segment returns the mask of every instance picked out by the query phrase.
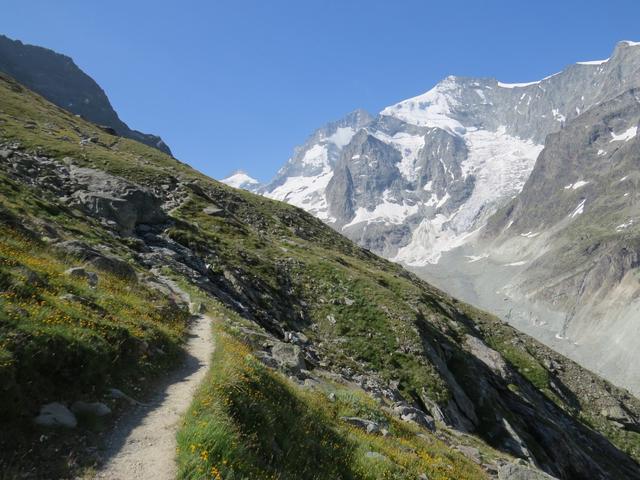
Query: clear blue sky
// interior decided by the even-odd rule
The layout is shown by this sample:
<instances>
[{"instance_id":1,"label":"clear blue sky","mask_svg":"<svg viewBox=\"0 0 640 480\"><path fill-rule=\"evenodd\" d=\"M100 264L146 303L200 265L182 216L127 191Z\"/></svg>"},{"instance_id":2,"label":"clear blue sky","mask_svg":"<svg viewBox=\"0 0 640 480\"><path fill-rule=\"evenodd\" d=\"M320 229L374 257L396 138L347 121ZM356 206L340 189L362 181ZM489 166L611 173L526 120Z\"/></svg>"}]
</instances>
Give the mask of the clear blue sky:
<instances>
[{"instance_id":1,"label":"clear blue sky","mask_svg":"<svg viewBox=\"0 0 640 480\"><path fill-rule=\"evenodd\" d=\"M424 92L446 75L492 76L506 82L531 81L547 76L576 61L607 58L618 39L640 40L640 0L483 0L435 1L421 0L231 0L171 1L3 0L0 16L0 32L25 42L45 46L69 55L104 88L122 119L134 128L162 136L178 157L217 179L240 167L262 180L268 180L290 155L293 147L303 142L314 129L360 106L376 114L382 107Z\"/></svg>"}]
</instances>

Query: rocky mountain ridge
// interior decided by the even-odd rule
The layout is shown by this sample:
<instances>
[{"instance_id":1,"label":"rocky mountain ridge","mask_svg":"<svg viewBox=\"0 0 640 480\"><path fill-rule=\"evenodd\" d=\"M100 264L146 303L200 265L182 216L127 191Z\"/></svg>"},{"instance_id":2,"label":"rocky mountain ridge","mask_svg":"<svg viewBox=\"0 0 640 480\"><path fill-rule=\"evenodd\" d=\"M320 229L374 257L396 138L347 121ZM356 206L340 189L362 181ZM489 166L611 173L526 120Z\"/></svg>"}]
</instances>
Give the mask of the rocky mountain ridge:
<instances>
[{"instance_id":1,"label":"rocky mountain ridge","mask_svg":"<svg viewBox=\"0 0 640 480\"><path fill-rule=\"evenodd\" d=\"M613 98L639 83L640 49L636 43L624 41L617 44L611 57L603 61L580 62L537 82L508 84L493 79L448 77L426 93L383 109L376 118L359 110L315 132L278 173L273 181L258 191L269 197L286 201L309 211L360 244L395 261L415 267L437 263L442 253L465 243L469 234L482 226L490 215L520 191L532 170L547 135L560 130L564 124L600 102Z\"/></svg>"},{"instance_id":2,"label":"rocky mountain ridge","mask_svg":"<svg viewBox=\"0 0 640 480\"><path fill-rule=\"evenodd\" d=\"M119 118L102 88L76 65L71 58L42 47L24 44L18 40L12 40L0 34L0 72L4 72L57 105L94 123L112 129L117 134L156 148L171 155L170 149L160 137L131 129Z\"/></svg>"}]
</instances>

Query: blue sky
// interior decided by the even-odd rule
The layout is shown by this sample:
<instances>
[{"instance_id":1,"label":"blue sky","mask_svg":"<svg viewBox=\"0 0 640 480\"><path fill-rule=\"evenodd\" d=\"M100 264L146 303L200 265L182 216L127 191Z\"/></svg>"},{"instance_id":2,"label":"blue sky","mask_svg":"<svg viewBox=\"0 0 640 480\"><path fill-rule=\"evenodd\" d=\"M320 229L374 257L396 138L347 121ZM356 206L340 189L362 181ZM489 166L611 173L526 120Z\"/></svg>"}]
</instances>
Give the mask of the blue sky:
<instances>
[{"instance_id":1,"label":"blue sky","mask_svg":"<svg viewBox=\"0 0 640 480\"><path fill-rule=\"evenodd\" d=\"M290 0L129 1L89 2L85 0L4 0L0 17L0 32L25 42L44 46L69 55L104 88L122 119L135 129L161 135L180 159L214 177L221 178L236 169L244 169L261 180L268 180L290 155L294 146L303 142L314 129L360 106L375 114L385 106L426 91L446 75L491 76L506 82L532 81L556 72L573 62L608 57L618 39L640 40L640 0L501 1L497 0L424 1L414 0Z\"/></svg>"}]
</instances>

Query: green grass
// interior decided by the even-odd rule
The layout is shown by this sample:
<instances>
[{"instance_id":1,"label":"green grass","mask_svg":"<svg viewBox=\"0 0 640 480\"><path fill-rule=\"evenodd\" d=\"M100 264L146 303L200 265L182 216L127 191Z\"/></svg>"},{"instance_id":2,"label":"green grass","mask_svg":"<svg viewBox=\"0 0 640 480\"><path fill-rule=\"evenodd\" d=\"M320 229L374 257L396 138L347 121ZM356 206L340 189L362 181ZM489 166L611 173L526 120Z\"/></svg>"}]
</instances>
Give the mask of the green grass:
<instances>
[{"instance_id":1,"label":"green grass","mask_svg":"<svg viewBox=\"0 0 640 480\"><path fill-rule=\"evenodd\" d=\"M321 389L308 390L295 385L280 374L267 368L254 358L249 348L218 325L216 329L216 347L211 370L198 393L178 435L179 479L221 478L232 479L414 479L424 472L431 479L480 479L486 477L477 466L432 436L418 437L419 431L390 417L379 405L363 392L343 386L327 384ZM369 434L342 421L341 417L355 415L389 425L389 435ZM327 398L331 391L336 396L333 402Z\"/></svg>"},{"instance_id":2,"label":"green grass","mask_svg":"<svg viewBox=\"0 0 640 480\"><path fill-rule=\"evenodd\" d=\"M169 367L177 358L187 315L154 292L100 270L97 288L90 287L86 281L66 275L64 270L82 263L57 254L45 245L10 226L0 224L0 375L4 392L0 399L0 414L5 420L33 414L44 401L65 400L72 401L116 385L123 386L135 376L157 373ZM79 296L83 301L63 299L65 293Z\"/></svg>"}]
</instances>

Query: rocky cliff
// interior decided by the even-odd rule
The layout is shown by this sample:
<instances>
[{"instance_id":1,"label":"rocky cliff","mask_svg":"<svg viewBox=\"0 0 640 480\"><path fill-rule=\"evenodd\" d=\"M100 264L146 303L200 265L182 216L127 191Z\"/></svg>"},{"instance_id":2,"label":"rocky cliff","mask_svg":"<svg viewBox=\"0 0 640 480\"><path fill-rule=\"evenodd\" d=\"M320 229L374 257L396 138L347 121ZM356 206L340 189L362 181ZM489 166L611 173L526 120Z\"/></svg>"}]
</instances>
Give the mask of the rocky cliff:
<instances>
[{"instance_id":1,"label":"rocky cliff","mask_svg":"<svg viewBox=\"0 0 640 480\"><path fill-rule=\"evenodd\" d=\"M76 65L71 58L42 47L24 44L17 40L12 40L0 34L0 72L4 72L53 103L96 124L113 129L117 134L156 148L171 155L169 147L157 136L143 133L128 127L119 117L111 105L105 93L99 85Z\"/></svg>"}]
</instances>

